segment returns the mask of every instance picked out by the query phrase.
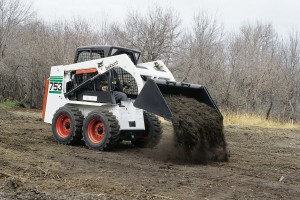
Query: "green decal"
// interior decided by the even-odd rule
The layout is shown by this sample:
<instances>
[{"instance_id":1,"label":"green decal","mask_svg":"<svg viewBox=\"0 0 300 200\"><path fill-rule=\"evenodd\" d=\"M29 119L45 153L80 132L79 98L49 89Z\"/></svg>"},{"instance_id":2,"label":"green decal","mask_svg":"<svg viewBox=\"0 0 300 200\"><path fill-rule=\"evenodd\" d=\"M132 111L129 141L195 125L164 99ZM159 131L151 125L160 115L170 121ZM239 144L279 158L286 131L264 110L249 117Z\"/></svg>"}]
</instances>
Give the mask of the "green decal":
<instances>
[{"instance_id":1,"label":"green decal","mask_svg":"<svg viewBox=\"0 0 300 200\"><path fill-rule=\"evenodd\" d=\"M49 91L49 93L54 94L61 94L61 91Z\"/></svg>"},{"instance_id":2,"label":"green decal","mask_svg":"<svg viewBox=\"0 0 300 200\"><path fill-rule=\"evenodd\" d=\"M54 94L61 94L62 92L62 88L63 76L50 76L50 86L49 93Z\"/></svg>"},{"instance_id":3,"label":"green decal","mask_svg":"<svg viewBox=\"0 0 300 200\"><path fill-rule=\"evenodd\" d=\"M50 82L61 82L62 84L62 80L56 79L50 79Z\"/></svg>"}]
</instances>

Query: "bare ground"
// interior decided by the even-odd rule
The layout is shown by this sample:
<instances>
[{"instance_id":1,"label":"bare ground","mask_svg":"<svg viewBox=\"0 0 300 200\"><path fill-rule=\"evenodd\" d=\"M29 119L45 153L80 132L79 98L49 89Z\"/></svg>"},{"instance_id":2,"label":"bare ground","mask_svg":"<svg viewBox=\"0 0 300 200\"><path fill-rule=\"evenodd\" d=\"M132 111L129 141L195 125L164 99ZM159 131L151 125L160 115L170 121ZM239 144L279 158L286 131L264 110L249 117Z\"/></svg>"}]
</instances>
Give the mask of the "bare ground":
<instances>
[{"instance_id":1,"label":"bare ground","mask_svg":"<svg viewBox=\"0 0 300 200\"><path fill-rule=\"evenodd\" d=\"M270 129L254 127L225 126L225 136L230 157L228 162L213 162L206 165L192 164L180 160L180 152L176 151L173 144L172 126L168 123L164 123L164 131L161 143L154 149L143 149L135 148L129 144L122 144L112 152L99 152L90 150L82 146L69 146L57 144L52 137L51 126L42 122L40 118L40 113L31 111L15 111L7 112L0 109L0 199L137 199L299 199L300 195L300 130L294 129Z\"/></svg>"}]
</instances>

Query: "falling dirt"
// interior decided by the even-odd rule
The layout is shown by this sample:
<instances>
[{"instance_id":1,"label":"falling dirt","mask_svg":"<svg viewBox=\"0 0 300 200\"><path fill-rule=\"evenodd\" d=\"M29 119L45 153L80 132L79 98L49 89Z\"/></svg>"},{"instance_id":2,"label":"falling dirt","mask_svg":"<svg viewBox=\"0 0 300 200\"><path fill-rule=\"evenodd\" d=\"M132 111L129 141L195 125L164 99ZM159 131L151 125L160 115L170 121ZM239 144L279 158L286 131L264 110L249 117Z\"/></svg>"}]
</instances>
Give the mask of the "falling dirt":
<instances>
[{"instance_id":1,"label":"falling dirt","mask_svg":"<svg viewBox=\"0 0 300 200\"><path fill-rule=\"evenodd\" d=\"M300 129L271 129L254 127L224 126L224 132L230 153L229 162L212 162L205 165L201 165L188 162L179 162L175 159L169 159L178 156L178 151L174 151L174 135L171 123L163 121L163 136L160 144L153 149L144 149L136 148L129 143L121 143L115 150L108 152L92 151L82 145L74 146L58 144L53 138L50 125L42 122L40 112L29 110L21 110L17 111L2 111L6 115L0 121L0 199L8 200L21 199L56 199L60 200L65 199L112 199L139 199L144 200L151 199L172 200L189 199L193 200L204 199L299 199L300 193Z\"/></svg>"},{"instance_id":2,"label":"falling dirt","mask_svg":"<svg viewBox=\"0 0 300 200\"><path fill-rule=\"evenodd\" d=\"M209 161L228 161L228 156L225 139L223 132L223 120L221 116L212 108L203 103L201 103L194 99L182 96L166 96L165 99L173 114L172 122L174 127L176 149L182 148L185 153L184 159L185 158L190 161L195 162L205 163Z\"/></svg>"}]
</instances>

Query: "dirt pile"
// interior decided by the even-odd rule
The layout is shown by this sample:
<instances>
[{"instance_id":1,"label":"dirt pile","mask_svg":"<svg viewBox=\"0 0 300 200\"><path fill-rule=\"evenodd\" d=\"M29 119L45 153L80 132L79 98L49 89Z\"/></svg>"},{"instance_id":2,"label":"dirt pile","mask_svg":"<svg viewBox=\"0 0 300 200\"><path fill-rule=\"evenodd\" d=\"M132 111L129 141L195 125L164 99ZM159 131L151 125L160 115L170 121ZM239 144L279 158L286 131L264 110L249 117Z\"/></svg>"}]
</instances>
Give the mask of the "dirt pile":
<instances>
[{"instance_id":1,"label":"dirt pile","mask_svg":"<svg viewBox=\"0 0 300 200\"><path fill-rule=\"evenodd\" d=\"M175 137L174 137L176 148L182 149L185 154L185 159L195 162L221 161L227 161L228 157L225 140L223 132L223 120L213 108L209 107L205 104L201 103L194 99L181 96L166 96L165 99L171 110L173 114L173 118L172 120L174 131Z\"/></svg>"}]
</instances>

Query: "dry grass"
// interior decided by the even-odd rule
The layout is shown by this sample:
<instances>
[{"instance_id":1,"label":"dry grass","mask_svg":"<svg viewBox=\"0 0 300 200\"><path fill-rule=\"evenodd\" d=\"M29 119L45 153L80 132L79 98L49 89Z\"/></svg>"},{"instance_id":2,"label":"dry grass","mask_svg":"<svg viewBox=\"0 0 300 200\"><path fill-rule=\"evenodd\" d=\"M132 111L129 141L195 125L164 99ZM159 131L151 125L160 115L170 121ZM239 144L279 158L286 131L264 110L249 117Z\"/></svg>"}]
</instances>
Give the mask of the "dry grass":
<instances>
[{"instance_id":1,"label":"dry grass","mask_svg":"<svg viewBox=\"0 0 300 200\"><path fill-rule=\"evenodd\" d=\"M224 120L224 125L231 125L250 126L256 126L270 128L288 128L286 129L293 128L300 128L300 124L293 124L286 122L285 123L274 120L266 120L264 117L256 115L250 114L244 114L228 112L223 112Z\"/></svg>"},{"instance_id":2,"label":"dry grass","mask_svg":"<svg viewBox=\"0 0 300 200\"><path fill-rule=\"evenodd\" d=\"M18 108L20 106L20 102L19 101L14 100L12 101L1 102L0 105L0 109L9 109Z\"/></svg>"}]
</instances>

